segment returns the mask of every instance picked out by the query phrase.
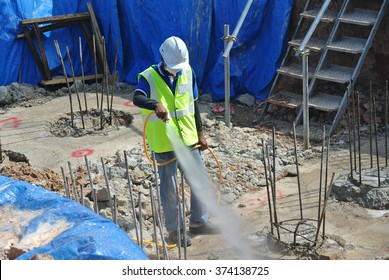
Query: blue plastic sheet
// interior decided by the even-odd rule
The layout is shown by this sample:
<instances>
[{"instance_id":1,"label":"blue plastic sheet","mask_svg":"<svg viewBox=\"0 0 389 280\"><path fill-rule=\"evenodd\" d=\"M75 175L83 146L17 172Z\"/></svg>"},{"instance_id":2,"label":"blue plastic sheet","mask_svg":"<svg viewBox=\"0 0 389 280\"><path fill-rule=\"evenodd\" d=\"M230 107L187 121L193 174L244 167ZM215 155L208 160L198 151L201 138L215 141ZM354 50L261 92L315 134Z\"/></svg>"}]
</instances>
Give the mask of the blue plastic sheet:
<instances>
[{"instance_id":1,"label":"blue plastic sheet","mask_svg":"<svg viewBox=\"0 0 389 280\"><path fill-rule=\"evenodd\" d=\"M24 217L19 218L23 221L18 226L18 237L23 245L35 242L39 245L16 258L22 260L30 259L37 254L47 255L56 260L148 260L147 254L123 231L115 224L109 220L100 216L77 202L64 198L53 192L21 181L17 181L4 176L0 176L0 208L12 209L12 221L18 220L18 213ZM12 226L2 223L4 227L0 229L3 233L12 230ZM56 233L52 237L48 236L49 232ZM42 238L41 245L38 239Z\"/></svg>"},{"instance_id":2,"label":"blue plastic sheet","mask_svg":"<svg viewBox=\"0 0 389 280\"><path fill-rule=\"evenodd\" d=\"M247 2L234 0L170 0L160 1L126 0L111 1L97 0L18 0L14 1L0 0L0 59L7 62L0 65L0 85L6 85L13 82L38 84L42 79L25 39L16 39L16 35L22 33L19 21L23 19L86 12L87 2L91 2L95 12L101 32L106 39L108 63L112 73L117 44L118 48L117 70L121 81L136 85L138 73L152 64L160 62L159 46L168 37L174 35L180 37L187 43L192 66L196 72L200 89L204 92L212 94L214 100L224 100L224 64L222 56L223 48L223 30L225 24L229 24L231 35ZM274 0L254 0L231 51L231 98L247 92L261 101L266 97L286 46L285 41L293 0L278 1ZM83 34L78 26L51 31L44 34L43 42L52 76L63 75L53 41L58 40L63 56L66 54L65 47L69 47L77 76L81 75L78 41ZM83 40L84 74L94 74L93 55ZM67 74L72 75L66 59Z\"/></svg>"}]
</instances>

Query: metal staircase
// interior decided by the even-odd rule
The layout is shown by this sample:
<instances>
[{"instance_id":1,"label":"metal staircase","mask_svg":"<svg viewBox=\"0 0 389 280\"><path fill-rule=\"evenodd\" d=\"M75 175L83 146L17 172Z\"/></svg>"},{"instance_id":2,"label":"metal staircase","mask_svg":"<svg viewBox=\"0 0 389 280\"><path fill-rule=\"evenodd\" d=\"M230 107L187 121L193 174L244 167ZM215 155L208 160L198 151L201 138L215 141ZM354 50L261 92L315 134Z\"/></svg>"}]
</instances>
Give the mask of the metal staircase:
<instances>
[{"instance_id":1,"label":"metal staircase","mask_svg":"<svg viewBox=\"0 0 389 280\"><path fill-rule=\"evenodd\" d=\"M303 112L303 87L302 83L303 77L301 58L296 55L296 51L300 46L301 42L309 40L305 47L309 55L308 78L308 87L307 92L309 110L313 109L329 115L332 122L329 126L328 134L332 135L345 111L349 93L353 89L378 28L388 6L389 0L371 0L367 1L355 0L331 1L328 7L324 7L324 1L307 0L304 10L301 14L293 37L289 44L286 54L277 73L261 114L256 123L260 123L269 110L269 104L294 109L296 114L294 121L297 125L301 123ZM310 38L304 38L310 25L319 13L325 11L320 14L321 18Z\"/></svg>"}]
</instances>

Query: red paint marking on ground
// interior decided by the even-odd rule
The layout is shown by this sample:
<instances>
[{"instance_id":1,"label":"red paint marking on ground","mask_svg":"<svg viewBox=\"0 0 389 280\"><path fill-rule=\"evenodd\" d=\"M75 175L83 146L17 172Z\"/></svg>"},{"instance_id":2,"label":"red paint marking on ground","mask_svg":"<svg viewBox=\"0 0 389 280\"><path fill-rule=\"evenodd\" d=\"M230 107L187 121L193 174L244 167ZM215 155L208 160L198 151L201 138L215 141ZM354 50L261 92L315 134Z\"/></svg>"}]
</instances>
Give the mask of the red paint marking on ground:
<instances>
[{"instance_id":1,"label":"red paint marking on ground","mask_svg":"<svg viewBox=\"0 0 389 280\"><path fill-rule=\"evenodd\" d=\"M282 199L286 197L286 195L280 190L276 190L276 199Z\"/></svg>"},{"instance_id":2,"label":"red paint marking on ground","mask_svg":"<svg viewBox=\"0 0 389 280\"><path fill-rule=\"evenodd\" d=\"M135 106L131 100L129 100L125 102L124 105L130 107L137 107L136 104Z\"/></svg>"},{"instance_id":3,"label":"red paint marking on ground","mask_svg":"<svg viewBox=\"0 0 389 280\"><path fill-rule=\"evenodd\" d=\"M92 149L81 149L79 150L73 151L71 154L72 157L81 157L88 156L94 153L94 150Z\"/></svg>"},{"instance_id":4,"label":"red paint marking on ground","mask_svg":"<svg viewBox=\"0 0 389 280\"><path fill-rule=\"evenodd\" d=\"M11 127L17 129L22 121L22 120L16 117L11 117L6 119L0 120L0 130L4 129L2 128L13 126Z\"/></svg>"}]
</instances>

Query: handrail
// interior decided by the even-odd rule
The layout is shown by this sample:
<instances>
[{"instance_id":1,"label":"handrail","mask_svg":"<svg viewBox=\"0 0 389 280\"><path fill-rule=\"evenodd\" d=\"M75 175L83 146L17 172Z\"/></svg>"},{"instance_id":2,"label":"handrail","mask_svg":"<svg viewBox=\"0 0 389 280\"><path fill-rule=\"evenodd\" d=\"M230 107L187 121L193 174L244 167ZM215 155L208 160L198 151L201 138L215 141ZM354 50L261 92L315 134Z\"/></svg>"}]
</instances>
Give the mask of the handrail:
<instances>
[{"instance_id":1,"label":"handrail","mask_svg":"<svg viewBox=\"0 0 389 280\"><path fill-rule=\"evenodd\" d=\"M230 38L235 38L235 40L234 39L230 40L229 41L223 53L223 57L226 58L227 58L232 47L232 46L234 43L239 32L245 18L253 1L254 0L248 0L242 13L233 32L234 33L230 35Z\"/></svg>"},{"instance_id":2,"label":"handrail","mask_svg":"<svg viewBox=\"0 0 389 280\"><path fill-rule=\"evenodd\" d=\"M320 9L317 16L316 17L309 29L307 33L302 41L298 50L298 52L302 52L305 48L310 39L311 39L312 35L320 21L329 5L331 1L332 0L326 0L322 7Z\"/></svg>"}]
</instances>

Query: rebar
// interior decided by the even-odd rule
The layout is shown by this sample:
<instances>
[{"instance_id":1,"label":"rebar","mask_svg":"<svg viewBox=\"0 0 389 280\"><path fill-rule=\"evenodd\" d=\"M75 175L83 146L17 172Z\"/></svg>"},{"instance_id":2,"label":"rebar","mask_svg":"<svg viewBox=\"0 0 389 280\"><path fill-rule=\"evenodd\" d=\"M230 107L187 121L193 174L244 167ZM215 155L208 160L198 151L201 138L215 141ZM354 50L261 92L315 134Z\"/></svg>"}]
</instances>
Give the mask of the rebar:
<instances>
[{"instance_id":1,"label":"rebar","mask_svg":"<svg viewBox=\"0 0 389 280\"><path fill-rule=\"evenodd\" d=\"M63 167L61 167L61 170L64 182L65 195L69 200L70 198L70 191L69 189L67 177L66 178L65 173Z\"/></svg>"},{"instance_id":2,"label":"rebar","mask_svg":"<svg viewBox=\"0 0 389 280\"><path fill-rule=\"evenodd\" d=\"M370 80L369 93L369 132L370 156L370 164L372 169L373 167L373 152L372 135L373 127L372 129L373 116L372 99L373 101L372 90L372 83Z\"/></svg>"},{"instance_id":3,"label":"rebar","mask_svg":"<svg viewBox=\"0 0 389 280\"><path fill-rule=\"evenodd\" d=\"M385 87L385 166L388 166L388 80L386 80Z\"/></svg>"},{"instance_id":4,"label":"rebar","mask_svg":"<svg viewBox=\"0 0 389 280\"><path fill-rule=\"evenodd\" d=\"M105 41L104 37L102 37L103 45L103 75L102 86L102 90L100 102L100 121L101 129L103 129L103 107L104 95L105 77L106 73L105 60Z\"/></svg>"},{"instance_id":5,"label":"rebar","mask_svg":"<svg viewBox=\"0 0 389 280\"><path fill-rule=\"evenodd\" d=\"M96 91L96 95L97 109L101 108L99 106L98 88L98 80L97 75L98 77L97 64L96 46L96 43L95 36L93 33L93 47L94 63L95 81Z\"/></svg>"},{"instance_id":6,"label":"rebar","mask_svg":"<svg viewBox=\"0 0 389 280\"><path fill-rule=\"evenodd\" d=\"M378 144L377 126L376 109L376 101L374 96L373 98L373 107L374 115L373 113L374 125L375 143L376 153L377 167L378 185L379 186L381 186L380 169L379 157Z\"/></svg>"},{"instance_id":7,"label":"rebar","mask_svg":"<svg viewBox=\"0 0 389 280\"><path fill-rule=\"evenodd\" d=\"M135 205L133 192L132 187L132 183L129 171L128 160L126 151L124 151L124 156L126 168L127 175L127 179L130 196L131 203L133 216L134 224L135 231L138 245L140 245L139 235L138 231L136 214L135 209Z\"/></svg>"},{"instance_id":8,"label":"rebar","mask_svg":"<svg viewBox=\"0 0 389 280\"><path fill-rule=\"evenodd\" d=\"M177 222L177 239L178 257L180 261L182 257L181 252L181 235L180 230L181 232L181 226L183 219L181 215L182 214L181 207L181 203L179 197L179 193L178 186L175 186L176 196L176 200L177 206L176 210Z\"/></svg>"},{"instance_id":9,"label":"rebar","mask_svg":"<svg viewBox=\"0 0 389 280\"><path fill-rule=\"evenodd\" d=\"M350 166L350 177L353 178L353 162L352 147L352 143L351 126L351 118L350 113L351 107L349 97L350 96L348 93L348 99L347 116L348 133L349 139L349 148ZM354 140L355 142L355 139Z\"/></svg>"},{"instance_id":10,"label":"rebar","mask_svg":"<svg viewBox=\"0 0 389 280\"><path fill-rule=\"evenodd\" d=\"M268 160L269 166L269 173L271 185L271 189L273 204L274 222L276 226L278 239L280 240L280 235L278 223L278 218L276 208L276 201L275 186L273 185L275 180L273 180L272 169L270 161L269 148L270 147L266 146L266 152Z\"/></svg>"},{"instance_id":11,"label":"rebar","mask_svg":"<svg viewBox=\"0 0 389 280\"><path fill-rule=\"evenodd\" d=\"M3 153L2 149L1 138L0 139L0 163L3 162Z\"/></svg>"},{"instance_id":12,"label":"rebar","mask_svg":"<svg viewBox=\"0 0 389 280\"><path fill-rule=\"evenodd\" d=\"M76 94L78 101L80 113L80 116L82 121L82 125L83 129L85 129L85 125L84 121L82 108L80 99L79 95L78 86L77 86L75 74L72 61L69 50L68 46L66 46L66 50L70 66L73 79L74 87L75 85Z\"/></svg>"},{"instance_id":13,"label":"rebar","mask_svg":"<svg viewBox=\"0 0 389 280\"><path fill-rule=\"evenodd\" d=\"M117 223L117 197L115 193L113 196L113 210L114 208L113 215L113 221L116 225Z\"/></svg>"},{"instance_id":14,"label":"rebar","mask_svg":"<svg viewBox=\"0 0 389 280\"><path fill-rule=\"evenodd\" d=\"M187 245L186 226L186 216L185 197L185 192L184 185L185 181L184 177L184 173L185 172L181 171L181 186L182 204L182 230L184 246L183 245L184 251L184 259L187 260Z\"/></svg>"},{"instance_id":15,"label":"rebar","mask_svg":"<svg viewBox=\"0 0 389 280\"><path fill-rule=\"evenodd\" d=\"M266 158L265 151L265 147L264 140L262 137L262 148L263 160L265 177L266 185L267 196L268 200L268 204L270 220L271 233L272 235L274 234L273 225L273 219L271 199L270 194L267 168Z\"/></svg>"},{"instance_id":16,"label":"rebar","mask_svg":"<svg viewBox=\"0 0 389 280\"><path fill-rule=\"evenodd\" d=\"M77 193L76 184L74 177L73 171L71 165L71 164L68 160L68 164L69 172L72 184L74 196L74 199L77 203L78 201L78 197Z\"/></svg>"},{"instance_id":17,"label":"rebar","mask_svg":"<svg viewBox=\"0 0 389 280\"><path fill-rule=\"evenodd\" d=\"M107 106L107 110L108 112L110 107L109 96L109 86L108 77L109 73L107 57L107 51L105 43L105 39L103 36L103 47L104 71L104 81L106 97Z\"/></svg>"},{"instance_id":18,"label":"rebar","mask_svg":"<svg viewBox=\"0 0 389 280\"><path fill-rule=\"evenodd\" d=\"M362 168L361 151L361 143L360 126L360 99L359 92L357 92L357 122L358 140L358 152L359 158L358 156L359 162L359 184L363 183L362 182Z\"/></svg>"},{"instance_id":19,"label":"rebar","mask_svg":"<svg viewBox=\"0 0 389 280\"><path fill-rule=\"evenodd\" d=\"M315 241L317 241L319 234L321 225L323 222L323 239L325 236L325 218L325 214L328 202L329 197L331 192L334 178L335 173L332 173L330 184L328 187L327 195L326 195L324 199L324 203L321 215L319 220L316 234Z\"/></svg>"},{"instance_id":20,"label":"rebar","mask_svg":"<svg viewBox=\"0 0 389 280\"><path fill-rule=\"evenodd\" d=\"M82 48L82 44L81 37L79 37L79 46L80 58L80 62L82 78L83 89L84 95L85 111L88 112L87 100L86 93L86 89L84 72L83 61Z\"/></svg>"},{"instance_id":21,"label":"rebar","mask_svg":"<svg viewBox=\"0 0 389 280\"><path fill-rule=\"evenodd\" d=\"M93 181L90 169L88 160L86 156L84 156L85 163L87 168L87 170L89 181L91 187L92 195L94 203L94 211L97 213L99 213L99 211L97 197L96 189L94 187Z\"/></svg>"},{"instance_id":22,"label":"rebar","mask_svg":"<svg viewBox=\"0 0 389 280\"><path fill-rule=\"evenodd\" d=\"M140 246L143 250L144 246L143 241L143 226L142 209L142 194L139 190L138 195L138 203L139 215L139 219L140 237Z\"/></svg>"},{"instance_id":23,"label":"rebar","mask_svg":"<svg viewBox=\"0 0 389 280\"><path fill-rule=\"evenodd\" d=\"M293 129L294 143L295 161L297 176L298 193L299 197L300 214L300 218L303 219L302 201L301 192L300 176L299 171L298 155L297 148L296 129L295 122L293 122Z\"/></svg>"},{"instance_id":24,"label":"rebar","mask_svg":"<svg viewBox=\"0 0 389 280\"><path fill-rule=\"evenodd\" d=\"M322 189L323 171L324 152L325 148L325 138L326 140L325 131L325 126L323 126L323 139L321 153L321 160L320 171L319 188L319 193L318 210L318 221L319 221L321 209L321 205Z\"/></svg>"},{"instance_id":25,"label":"rebar","mask_svg":"<svg viewBox=\"0 0 389 280\"><path fill-rule=\"evenodd\" d=\"M112 77L112 82L111 99L109 111L110 113L110 123L112 126L112 120L113 102L113 98L115 89L116 79L116 75L117 75L116 71L118 56L118 43L116 40L116 46L114 62L114 68Z\"/></svg>"},{"instance_id":26,"label":"rebar","mask_svg":"<svg viewBox=\"0 0 389 280\"><path fill-rule=\"evenodd\" d=\"M54 40L54 44L57 52L58 57L59 57L65 79L67 85L68 91L69 101L70 105L71 119L71 124L73 128L74 126L74 118L73 105L71 91L68 79L64 62L62 56L59 45L57 40Z\"/></svg>"},{"instance_id":27,"label":"rebar","mask_svg":"<svg viewBox=\"0 0 389 280\"><path fill-rule=\"evenodd\" d=\"M82 184L80 184L80 203L84 206L85 206L84 193L84 185Z\"/></svg>"},{"instance_id":28,"label":"rebar","mask_svg":"<svg viewBox=\"0 0 389 280\"><path fill-rule=\"evenodd\" d=\"M159 227L164 255L164 259L166 260L169 259L168 256L165 239L164 236L163 232L162 213L161 215L162 211L159 201L158 194L159 185L158 187L158 177L157 166L155 154L154 152L152 155L153 164L154 168L155 184L155 185L157 196L154 200L153 198L154 201L157 200L157 205L153 214L155 218L155 214L157 216L157 220Z\"/></svg>"},{"instance_id":29,"label":"rebar","mask_svg":"<svg viewBox=\"0 0 389 280\"><path fill-rule=\"evenodd\" d=\"M160 260L160 257L158 245L158 240L157 227L156 222L157 224L156 217L158 215L155 210L154 197L151 183L149 186L150 198L151 207L151 211L153 218L153 225L154 235L154 239L156 250L156 254L157 260Z\"/></svg>"},{"instance_id":30,"label":"rebar","mask_svg":"<svg viewBox=\"0 0 389 280\"><path fill-rule=\"evenodd\" d=\"M329 135L328 138L327 142L326 159L326 166L325 171L326 169L325 176L325 183L324 194L324 198L326 198L328 194L327 193L328 189L327 191L328 172L329 168L329 156L330 142L331 140ZM325 229L325 220L326 216L325 215L325 210L323 213L323 235L324 237ZM323 206L323 211L325 208L325 206ZM332 187L332 182L330 184ZM334 175L333 173L332 180ZM326 200L323 202L326 203Z\"/></svg>"},{"instance_id":31,"label":"rebar","mask_svg":"<svg viewBox=\"0 0 389 280\"><path fill-rule=\"evenodd\" d=\"M357 115L355 101L355 92L353 89L352 94L352 117L353 115L352 122L353 135L354 143L353 147L354 149L354 163L355 171L357 171L357 160L356 162L357 154L356 142L355 139L357 138L356 131L356 117Z\"/></svg>"},{"instance_id":32,"label":"rebar","mask_svg":"<svg viewBox=\"0 0 389 280\"><path fill-rule=\"evenodd\" d=\"M108 177L105 166L104 160L101 156L101 160L103 171L106 184L108 196L109 202L111 209L112 217L113 221L115 219L114 214L114 208L113 204L112 199Z\"/></svg>"}]
</instances>

